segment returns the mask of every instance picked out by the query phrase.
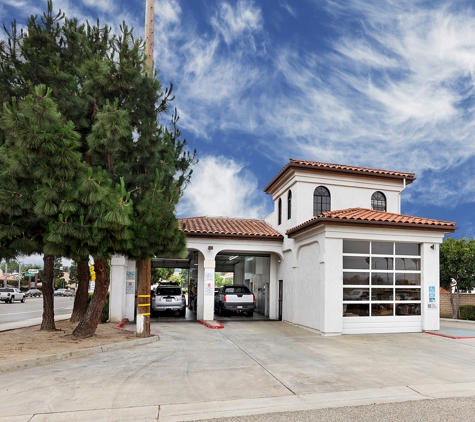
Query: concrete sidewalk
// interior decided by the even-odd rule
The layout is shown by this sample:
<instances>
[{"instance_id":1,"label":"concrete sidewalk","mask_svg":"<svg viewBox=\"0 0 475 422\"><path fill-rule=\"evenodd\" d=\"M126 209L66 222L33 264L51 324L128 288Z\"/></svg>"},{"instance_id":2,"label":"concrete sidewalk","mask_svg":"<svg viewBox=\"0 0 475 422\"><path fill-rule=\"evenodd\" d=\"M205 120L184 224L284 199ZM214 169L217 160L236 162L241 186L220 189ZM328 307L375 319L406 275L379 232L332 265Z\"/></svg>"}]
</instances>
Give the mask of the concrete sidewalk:
<instances>
[{"instance_id":1,"label":"concrete sidewalk","mask_svg":"<svg viewBox=\"0 0 475 422\"><path fill-rule=\"evenodd\" d=\"M38 317L36 318L31 318L18 321L4 323L0 323L0 332L5 331L16 329L29 327L42 324L42 317ZM71 314L66 314L62 315L55 315L54 320L57 321L70 319Z\"/></svg>"},{"instance_id":2,"label":"concrete sidewalk","mask_svg":"<svg viewBox=\"0 0 475 422\"><path fill-rule=\"evenodd\" d=\"M228 321L222 330L210 329L197 323L152 323L152 331L160 335L161 340L150 344L40 366L0 375L2 398L0 405L0 421L183 421L370 404L428 400L449 397L475 396L475 339L458 340L426 334L394 334L327 337L281 322L252 322Z\"/></svg>"}]
</instances>

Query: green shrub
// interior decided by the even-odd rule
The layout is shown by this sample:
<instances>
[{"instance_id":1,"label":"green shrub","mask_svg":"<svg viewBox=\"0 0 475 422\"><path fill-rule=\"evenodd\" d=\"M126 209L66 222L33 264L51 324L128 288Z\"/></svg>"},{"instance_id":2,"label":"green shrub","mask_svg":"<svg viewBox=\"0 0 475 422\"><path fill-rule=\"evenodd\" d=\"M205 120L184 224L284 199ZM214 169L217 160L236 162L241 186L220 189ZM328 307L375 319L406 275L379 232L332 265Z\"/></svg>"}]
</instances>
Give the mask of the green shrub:
<instances>
[{"instance_id":1,"label":"green shrub","mask_svg":"<svg viewBox=\"0 0 475 422\"><path fill-rule=\"evenodd\" d=\"M465 320L471 320L475 321L475 305L461 305L459 308L459 318Z\"/></svg>"},{"instance_id":2,"label":"green shrub","mask_svg":"<svg viewBox=\"0 0 475 422\"><path fill-rule=\"evenodd\" d=\"M101 313L100 320L101 323L105 323L108 321L109 317L109 291L107 294L106 301L105 301L103 309ZM91 293L88 294L88 305L93 295L92 291Z\"/></svg>"}]
</instances>

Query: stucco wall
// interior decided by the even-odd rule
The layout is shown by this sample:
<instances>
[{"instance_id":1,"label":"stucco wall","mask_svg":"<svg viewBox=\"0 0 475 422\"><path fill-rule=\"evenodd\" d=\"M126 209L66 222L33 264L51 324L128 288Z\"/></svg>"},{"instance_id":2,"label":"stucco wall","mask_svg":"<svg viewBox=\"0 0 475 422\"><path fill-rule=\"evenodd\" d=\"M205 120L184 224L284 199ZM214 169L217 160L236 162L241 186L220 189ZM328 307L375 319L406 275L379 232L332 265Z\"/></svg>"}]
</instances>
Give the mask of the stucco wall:
<instances>
[{"instance_id":1,"label":"stucco wall","mask_svg":"<svg viewBox=\"0 0 475 422\"><path fill-rule=\"evenodd\" d=\"M304 325L316 329L320 329L320 306L321 302L320 293L321 284L318 258L320 254L320 249L319 244L315 242L304 246L299 250L298 257L298 269L294 287L295 291L294 295L297 305L295 309L295 316L294 323Z\"/></svg>"},{"instance_id":2,"label":"stucco wall","mask_svg":"<svg viewBox=\"0 0 475 422\"><path fill-rule=\"evenodd\" d=\"M371 209L371 197L374 192L379 191L383 192L386 197L387 205L387 212L400 213L400 194L403 189L403 181L395 180L387 180L375 178L340 175L314 174L307 172L297 172L294 176L285 181L273 195L274 203L274 212L266 220L271 226L282 233L287 229L295 226L313 217L313 196L316 186L324 186L330 191L331 199L331 210L336 210L357 207ZM288 194L289 188L292 192L292 209L291 218L288 220ZM282 223L278 226L278 203L279 197L282 201Z\"/></svg>"}]
</instances>

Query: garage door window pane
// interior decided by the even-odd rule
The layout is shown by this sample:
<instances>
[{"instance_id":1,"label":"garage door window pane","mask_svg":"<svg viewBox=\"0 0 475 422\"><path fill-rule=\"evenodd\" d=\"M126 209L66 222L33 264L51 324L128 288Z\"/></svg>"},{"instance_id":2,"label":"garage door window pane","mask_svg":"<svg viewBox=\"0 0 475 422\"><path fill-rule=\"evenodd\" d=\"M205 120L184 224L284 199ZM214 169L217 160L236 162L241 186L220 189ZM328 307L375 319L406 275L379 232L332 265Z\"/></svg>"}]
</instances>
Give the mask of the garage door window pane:
<instances>
[{"instance_id":1,"label":"garage door window pane","mask_svg":"<svg viewBox=\"0 0 475 422\"><path fill-rule=\"evenodd\" d=\"M395 275L396 281L396 285L419 285L421 284L421 280L420 273L396 273Z\"/></svg>"},{"instance_id":2,"label":"garage door window pane","mask_svg":"<svg viewBox=\"0 0 475 422\"><path fill-rule=\"evenodd\" d=\"M343 291L343 300L354 301L364 301L369 300L369 289L362 289L344 288Z\"/></svg>"},{"instance_id":3,"label":"garage door window pane","mask_svg":"<svg viewBox=\"0 0 475 422\"><path fill-rule=\"evenodd\" d=\"M421 293L420 289L396 289L396 297L395 297L397 301L402 300L420 300L421 298Z\"/></svg>"},{"instance_id":4,"label":"garage door window pane","mask_svg":"<svg viewBox=\"0 0 475 422\"><path fill-rule=\"evenodd\" d=\"M394 296L394 292L392 288L388 289L389 288L372 288L371 294L371 299L375 301L386 301L393 300Z\"/></svg>"},{"instance_id":5,"label":"garage door window pane","mask_svg":"<svg viewBox=\"0 0 475 422\"><path fill-rule=\"evenodd\" d=\"M369 283L369 273L363 272L344 272L343 275L343 284L348 285L368 285Z\"/></svg>"},{"instance_id":6,"label":"garage door window pane","mask_svg":"<svg viewBox=\"0 0 475 422\"><path fill-rule=\"evenodd\" d=\"M420 244L408 243L396 243L396 255L413 255L420 256Z\"/></svg>"},{"instance_id":7,"label":"garage door window pane","mask_svg":"<svg viewBox=\"0 0 475 422\"><path fill-rule=\"evenodd\" d=\"M393 268L393 258L385 258L376 257L372 258L372 269L381 270L392 270Z\"/></svg>"},{"instance_id":8,"label":"garage door window pane","mask_svg":"<svg viewBox=\"0 0 475 422\"><path fill-rule=\"evenodd\" d=\"M421 315L421 306L422 305L413 303L414 304L408 303L406 304L397 304L396 307L396 315Z\"/></svg>"},{"instance_id":9,"label":"garage door window pane","mask_svg":"<svg viewBox=\"0 0 475 422\"><path fill-rule=\"evenodd\" d=\"M419 271L421 268L421 260L418 258L396 258L396 270L400 270Z\"/></svg>"},{"instance_id":10,"label":"garage door window pane","mask_svg":"<svg viewBox=\"0 0 475 422\"><path fill-rule=\"evenodd\" d=\"M371 283L374 285L393 285L394 283L394 275L393 273L389 273L377 272L378 273L373 272L371 276Z\"/></svg>"},{"instance_id":11,"label":"garage door window pane","mask_svg":"<svg viewBox=\"0 0 475 422\"><path fill-rule=\"evenodd\" d=\"M366 241L356 241L344 240L343 243L343 253L362 254L369 254L369 246L370 242Z\"/></svg>"},{"instance_id":12,"label":"garage door window pane","mask_svg":"<svg viewBox=\"0 0 475 422\"><path fill-rule=\"evenodd\" d=\"M344 256L343 259L343 268L346 269L369 269L369 258L367 257L358 257Z\"/></svg>"},{"instance_id":13,"label":"garage door window pane","mask_svg":"<svg viewBox=\"0 0 475 422\"><path fill-rule=\"evenodd\" d=\"M347 317L356 317L369 316L369 304L344 304L343 307L343 315Z\"/></svg>"},{"instance_id":14,"label":"garage door window pane","mask_svg":"<svg viewBox=\"0 0 475 422\"><path fill-rule=\"evenodd\" d=\"M372 242L372 254L385 255L393 255L394 253L394 243L390 242Z\"/></svg>"},{"instance_id":15,"label":"garage door window pane","mask_svg":"<svg viewBox=\"0 0 475 422\"><path fill-rule=\"evenodd\" d=\"M391 303L386 303L384 304L372 304L371 313L372 316L393 316L393 304Z\"/></svg>"}]
</instances>

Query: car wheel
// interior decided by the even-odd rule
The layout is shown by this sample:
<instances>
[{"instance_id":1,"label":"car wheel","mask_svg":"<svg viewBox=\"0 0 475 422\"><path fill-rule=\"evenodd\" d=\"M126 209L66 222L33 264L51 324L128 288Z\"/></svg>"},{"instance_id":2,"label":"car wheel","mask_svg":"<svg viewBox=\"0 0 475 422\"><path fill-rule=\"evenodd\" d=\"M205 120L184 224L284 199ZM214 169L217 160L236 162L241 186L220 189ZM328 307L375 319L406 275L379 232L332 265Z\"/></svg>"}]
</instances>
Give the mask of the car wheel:
<instances>
[{"instance_id":1,"label":"car wheel","mask_svg":"<svg viewBox=\"0 0 475 422\"><path fill-rule=\"evenodd\" d=\"M13 295L10 299L9 303L14 303L14 298Z\"/></svg>"},{"instance_id":2,"label":"car wheel","mask_svg":"<svg viewBox=\"0 0 475 422\"><path fill-rule=\"evenodd\" d=\"M227 312L224 308L222 304L220 305L219 314L221 316L227 316Z\"/></svg>"},{"instance_id":3,"label":"car wheel","mask_svg":"<svg viewBox=\"0 0 475 422\"><path fill-rule=\"evenodd\" d=\"M250 317L253 317L253 313L255 313L253 311L249 311L248 313L247 311L247 315Z\"/></svg>"},{"instance_id":4,"label":"car wheel","mask_svg":"<svg viewBox=\"0 0 475 422\"><path fill-rule=\"evenodd\" d=\"M25 303L25 297L23 297L21 301L21 303Z\"/></svg>"},{"instance_id":5,"label":"car wheel","mask_svg":"<svg viewBox=\"0 0 475 422\"><path fill-rule=\"evenodd\" d=\"M185 317L186 315L186 308L184 309L179 312L179 316L181 317Z\"/></svg>"}]
</instances>

